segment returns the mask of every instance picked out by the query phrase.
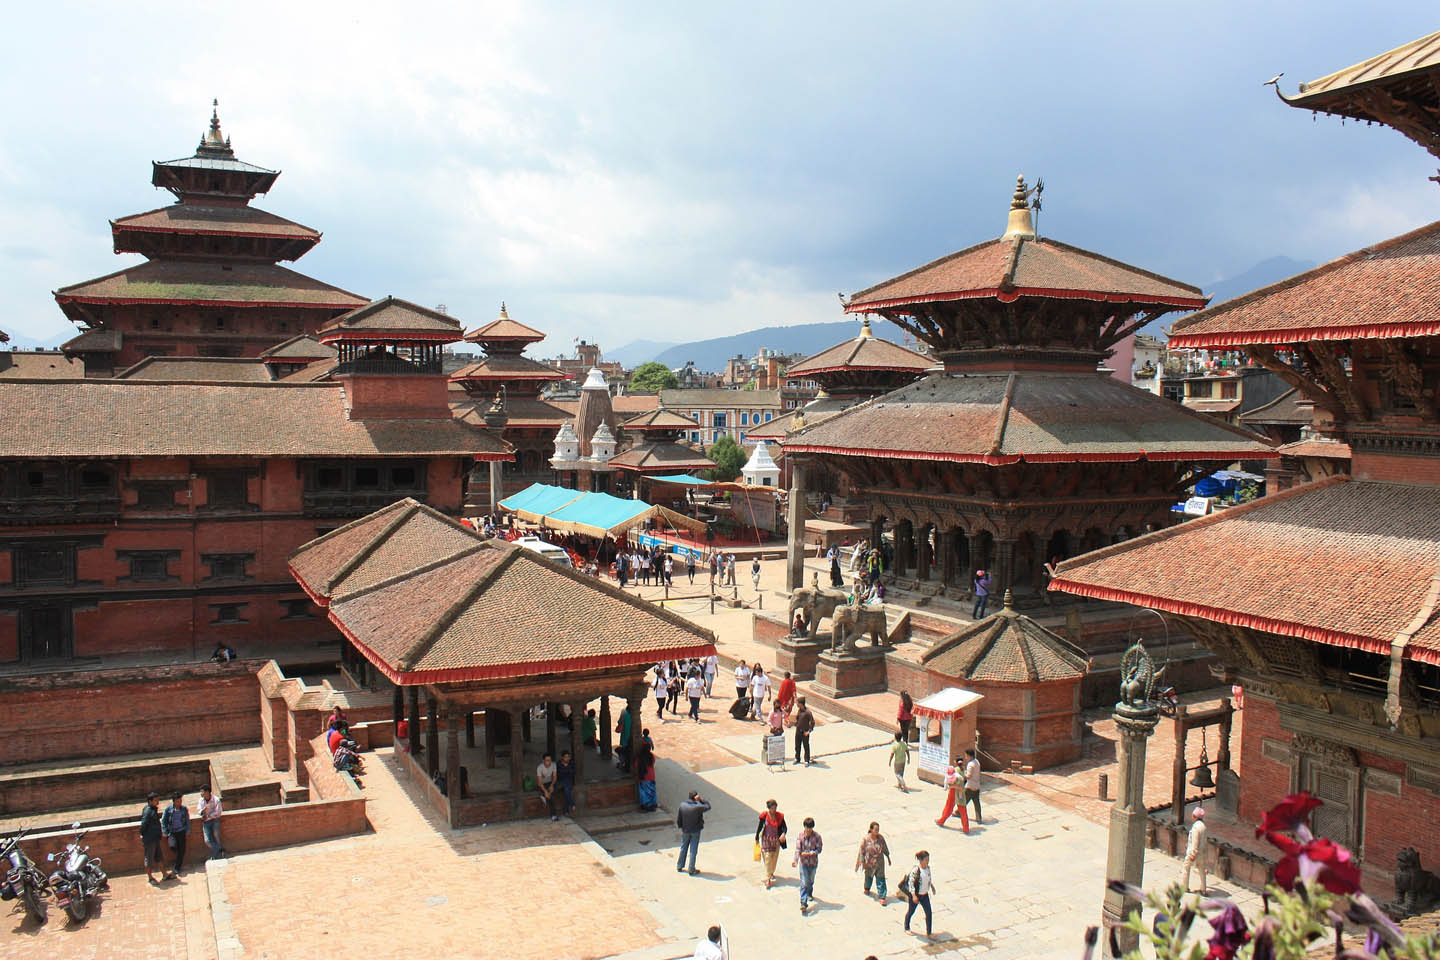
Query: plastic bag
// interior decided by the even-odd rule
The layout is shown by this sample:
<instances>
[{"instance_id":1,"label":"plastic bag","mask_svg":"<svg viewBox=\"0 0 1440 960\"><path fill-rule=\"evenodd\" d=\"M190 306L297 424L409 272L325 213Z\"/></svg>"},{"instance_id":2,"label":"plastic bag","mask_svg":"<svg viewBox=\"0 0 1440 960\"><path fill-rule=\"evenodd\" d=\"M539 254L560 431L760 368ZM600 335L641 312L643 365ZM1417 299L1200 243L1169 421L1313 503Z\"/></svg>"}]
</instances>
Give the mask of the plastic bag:
<instances>
[{"instance_id":1,"label":"plastic bag","mask_svg":"<svg viewBox=\"0 0 1440 960\"><path fill-rule=\"evenodd\" d=\"M760 843L756 841L753 847L753 862L759 862L762 858L762 849Z\"/></svg>"}]
</instances>

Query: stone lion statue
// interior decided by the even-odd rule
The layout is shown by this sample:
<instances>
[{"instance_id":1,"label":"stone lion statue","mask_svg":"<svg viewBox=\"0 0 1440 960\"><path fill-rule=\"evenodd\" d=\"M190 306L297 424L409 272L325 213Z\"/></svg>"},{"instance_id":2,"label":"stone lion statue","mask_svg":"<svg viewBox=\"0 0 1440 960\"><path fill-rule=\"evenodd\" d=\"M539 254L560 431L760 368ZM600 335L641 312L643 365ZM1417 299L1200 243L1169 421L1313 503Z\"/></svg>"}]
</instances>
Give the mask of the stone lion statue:
<instances>
[{"instance_id":1,"label":"stone lion statue","mask_svg":"<svg viewBox=\"0 0 1440 960\"><path fill-rule=\"evenodd\" d=\"M1395 881L1397 904L1406 915L1414 915L1428 911L1440 904L1440 877L1422 868L1418 851L1411 846L1398 851Z\"/></svg>"},{"instance_id":2,"label":"stone lion statue","mask_svg":"<svg viewBox=\"0 0 1440 960\"><path fill-rule=\"evenodd\" d=\"M808 639L815 639L821 618L832 616L836 608L845 604L846 596L842 591L821 588L815 584L809 587L801 587L791 591L787 620L793 623L795 611L798 609L804 612L808 624L807 635Z\"/></svg>"},{"instance_id":3,"label":"stone lion statue","mask_svg":"<svg viewBox=\"0 0 1440 960\"><path fill-rule=\"evenodd\" d=\"M854 653L857 649L856 641L865 634L870 634L872 646L884 646L887 642L887 626L886 615L883 607L844 604L835 609L832 620L832 651L843 649L847 653Z\"/></svg>"}]
</instances>

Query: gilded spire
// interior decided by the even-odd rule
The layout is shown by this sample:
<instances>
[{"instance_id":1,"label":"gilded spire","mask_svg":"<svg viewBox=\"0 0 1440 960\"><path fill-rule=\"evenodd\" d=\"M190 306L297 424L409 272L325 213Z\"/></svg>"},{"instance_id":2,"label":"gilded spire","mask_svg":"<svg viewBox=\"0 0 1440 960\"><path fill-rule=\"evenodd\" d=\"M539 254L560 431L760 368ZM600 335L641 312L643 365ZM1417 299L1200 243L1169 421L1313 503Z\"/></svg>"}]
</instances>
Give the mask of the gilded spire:
<instances>
[{"instance_id":1,"label":"gilded spire","mask_svg":"<svg viewBox=\"0 0 1440 960\"><path fill-rule=\"evenodd\" d=\"M871 339L873 336L871 329L870 320L868 315L862 317L861 329L857 338L861 340Z\"/></svg>"},{"instance_id":2,"label":"gilded spire","mask_svg":"<svg viewBox=\"0 0 1440 960\"><path fill-rule=\"evenodd\" d=\"M218 98L212 100L212 113L208 129L202 136L196 155L201 156L215 156L231 158L233 154L229 139L224 136L218 116Z\"/></svg>"},{"instance_id":3,"label":"gilded spire","mask_svg":"<svg viewBox=\"0 0 1440 960\"><path fill-rule=\"evenodd\" d=\"M509 318L505 302L503 300L502 302L498 319L503 320L508 320Z\"/></svg>"},{"instance_id":4,"label":"gilded spire","mask_svg":"<svg viewBox=\"0 0 1440 960\"><path fill-rule=\"evenodd\" d=\"M1028 201L1031 191L1027 189L1023 174L1017 177L1016 187L1013 195L1008 218L1007 227L1001 239L1006 239L1018 237L1032 239L1036 236Z\"/></svg>"}]
</instances>

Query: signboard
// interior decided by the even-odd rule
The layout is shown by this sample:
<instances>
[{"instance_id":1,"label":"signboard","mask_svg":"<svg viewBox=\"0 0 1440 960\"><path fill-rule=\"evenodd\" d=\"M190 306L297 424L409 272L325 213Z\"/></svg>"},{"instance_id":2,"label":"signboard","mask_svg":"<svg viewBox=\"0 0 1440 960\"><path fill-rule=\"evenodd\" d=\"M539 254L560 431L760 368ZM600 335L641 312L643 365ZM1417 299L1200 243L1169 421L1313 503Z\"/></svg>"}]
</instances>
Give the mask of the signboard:
<instances>
[{"instance_id":1,"label":"signboard","mask_svg":"<svg viewBox=\"0 0 1440 960\"><path fill-rule=\"evenodd\" d=\"M639 538L639 544L643 547L659 547L682 557L693 556L697 561L701 561L704 557L705 552L704 548L691 546L681 543L672 544L666 542L663 538L650 534L642 534Z\"/></svg>"},{"instance_id":2,"label":"signboard","mask_svg":"<svg viewBox=\"0 0 1440 960\"><path fill-rule=\"evenodd\" d=\"M1197 517L1207 515L1210 509L1212 498L1204 497L1190 497L1185 503L1183 510L1184 515Z\"/></svg>"},{"instance_id":3,"label":"signboard","mask_svg":"<svg viewBox=\"0 0 1440 960\"><path fill-rule=\"evenodd\" d=\"M785 736L783 734L774 736L767 735L763 736L763 749L764 761L767 765L777 763L785 765L787 757Z\"/></svg>"},{"instance_id":4,"label":"signboard","mask_svg":"<svg viewBox=\"0 0 1440 960\"><path fill-rule=\"evenodd\" d=\"M951 725L948 721L939 722L940 736L932 738L929 734L927 722L921 729L918 760L921 770L928 771L942 778L951 763L950 745Z\"/></svg>"}]
</instances>

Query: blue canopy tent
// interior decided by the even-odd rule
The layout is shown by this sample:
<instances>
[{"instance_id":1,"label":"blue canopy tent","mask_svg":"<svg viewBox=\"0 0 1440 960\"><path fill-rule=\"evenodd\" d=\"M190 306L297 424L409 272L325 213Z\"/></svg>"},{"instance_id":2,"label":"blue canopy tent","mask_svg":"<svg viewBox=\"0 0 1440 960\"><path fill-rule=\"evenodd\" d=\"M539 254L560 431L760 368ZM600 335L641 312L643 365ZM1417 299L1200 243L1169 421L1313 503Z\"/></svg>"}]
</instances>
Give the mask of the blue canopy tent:
<instances>
[{"instance_id":1,"label":"blue canopy tent","mask_svg":"<svg viewBox=\"0 0 1440 960\"><path fill-rule=\"evenodd\" d=\"M528 521L543 524L546 528L598 537L614 536L655 518L668 525L698 532L704 529L705 524L662 506L648 504L640 500L624 499L601 493L588 493L537 483L501 501L499 507Z\"/></svg>"}]
</instances>

